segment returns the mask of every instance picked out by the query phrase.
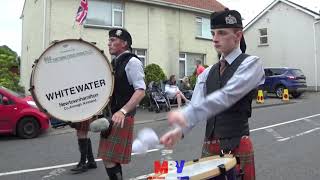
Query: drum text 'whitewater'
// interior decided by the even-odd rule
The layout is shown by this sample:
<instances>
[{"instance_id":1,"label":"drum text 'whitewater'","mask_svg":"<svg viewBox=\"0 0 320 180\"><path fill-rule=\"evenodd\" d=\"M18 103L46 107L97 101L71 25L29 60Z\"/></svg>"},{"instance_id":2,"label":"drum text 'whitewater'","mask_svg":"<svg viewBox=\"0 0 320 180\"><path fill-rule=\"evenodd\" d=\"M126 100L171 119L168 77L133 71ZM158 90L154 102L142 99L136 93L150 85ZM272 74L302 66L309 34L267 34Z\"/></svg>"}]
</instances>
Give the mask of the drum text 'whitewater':
<instances>
[{"instance_id":1,"label":"drum text 'whitewater'","mask_svg":"<svg viewBox=\"0 0 320 180\"><path fill-rule=\"evenodd\" d=\"M106 86L105 80L104 79L100 79L102 80L99 80L87 83L80 85L75 86L61 90L49 93L50 94L46 94L46 98L50 101L56 99L61 98L65 96L73 95L79 93L89 90L91 90L94 88L99 88L103 86Z\"/></svg>"}]
</instances>

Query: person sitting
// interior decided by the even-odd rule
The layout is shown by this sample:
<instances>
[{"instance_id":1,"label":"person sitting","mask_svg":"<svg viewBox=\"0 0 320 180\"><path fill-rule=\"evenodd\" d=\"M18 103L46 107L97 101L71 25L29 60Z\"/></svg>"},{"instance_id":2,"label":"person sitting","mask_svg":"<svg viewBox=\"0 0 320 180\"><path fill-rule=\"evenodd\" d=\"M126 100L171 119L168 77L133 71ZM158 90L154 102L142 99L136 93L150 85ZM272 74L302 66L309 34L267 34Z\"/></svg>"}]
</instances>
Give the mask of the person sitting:
<instances>
[{"instance_id":1,"label":"person sitting","mask_svg":"<svg viewBox=\"0 0 320 180\"><path fill-rule=\"evenodd\" d=\"M175 75L171 75L169 79L169 80L165 86L165 92L169 99L176 99L178 104L178 108L182 107L181 106L182 100L183 99L187 104L189 101L179 89L176 83L176 80Z\"/></svg>"},{"instance_id":2,"label":"person sitting","mask_svg":"<svg viewBox=\"0 0 320 180\"><path fill-rule=\"evenodd\" d=\"M181 80L180 89L181 91L185 96L188 100L191 100L193 92L192 85L191 87L190 81L188 76L186 76Z\"/></svg>"}]
</instances>

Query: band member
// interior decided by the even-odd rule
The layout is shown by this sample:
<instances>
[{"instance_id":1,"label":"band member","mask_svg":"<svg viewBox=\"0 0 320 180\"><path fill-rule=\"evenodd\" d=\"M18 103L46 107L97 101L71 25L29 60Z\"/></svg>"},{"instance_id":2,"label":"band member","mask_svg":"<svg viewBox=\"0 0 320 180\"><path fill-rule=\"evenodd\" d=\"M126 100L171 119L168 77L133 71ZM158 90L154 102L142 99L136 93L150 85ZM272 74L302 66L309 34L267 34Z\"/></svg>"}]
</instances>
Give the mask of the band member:
<instances>
[{"instance_id":1,"label":"band member","mask_svg":"<svg viewBox=\"0 0 320 180\"><path fill-rule=\"evenodd\" d=\"M209 67L198 77L191 104L179 111L174 111L169 113L168 118L169 123L180 126L173 129L162 136L160 141L168 147L171 147L196 125L199 121L207 121L206 130L202 153L203 157L222 154L220 152L231 153L240 158L240 163L237 168L238 173L246 180L250 180L255 179L254 156L252 142L249 136L249 128L248 119L251 115L252 108L251 105L255 88L264 83L264 72L261 61L258 57L245 54L240 50L240 41L243 35L243 27L240 13L234 10L227 10L216 12L211 15L211 29L213 37L213 43L215 48L221 55L219 62Z\"/></svg>"},{"instance_id":2,"label":"band member","mask_svg":"<svg viewBox=\"0 0 320 180\"><path fill-rule=\"evenodd\" d=\"M76 172L74 173L79 173L87 171L89 169L93 169L97 168L97 167L93 154L92 150L92 146L90 138L87 137L89 129L89 126L92 121L91 120L87 120L87 121L75 123L71 123L70 126L76 129L77 136L80 154L80 160L76 167L75 167L70 170ZM88 162L85 161L89 160L88 161Z\"/></svg>"},{"instance_id":3,"label":"band member","mask_svg":"<svg viewBox=\"0 0 320 180\"><path fill-rule=\"evenodd\" d=\"M111 99L112 127L110 131L108 132L103 131L101 134L98 155L99 158L103 159L106 170L110 180L123 180L121 164L128 164L131 160L131 156L133 136L134 116L136 111L136 107L143 98L145 94L146 86L144 80L144 72L142 63L135 54L130 52L132 43L132 39L130 34L127 30L119 28L109 30L109 36L108 43L109 53L113 56L112 65L113 67L115 80L114 89Z\"/></svg>"}]
</instances>

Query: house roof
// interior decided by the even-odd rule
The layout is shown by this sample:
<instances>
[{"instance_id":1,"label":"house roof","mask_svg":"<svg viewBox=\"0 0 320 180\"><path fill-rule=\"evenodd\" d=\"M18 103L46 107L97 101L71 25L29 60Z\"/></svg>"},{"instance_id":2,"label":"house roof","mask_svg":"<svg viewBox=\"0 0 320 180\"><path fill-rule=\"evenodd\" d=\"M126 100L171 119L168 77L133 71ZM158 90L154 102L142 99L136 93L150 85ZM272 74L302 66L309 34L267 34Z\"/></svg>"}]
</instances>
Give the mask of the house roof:
<instances>
[{"instance_id":1,"label":"house roof","mask_svg":"<svg viewBox=\"0 0 320 180\"><path fill-rule=\"evenodd\" d=\"M164 1L175 4L184 6L188 6L197 8L204 9L212 11L215 11L224 10L225 6L222 5L222 4L215 0L162 0Z\"/></svg>"},{"instance_id":2,"label":"house roof","mask_svg":"<svg viewBox=\"0 0 320 180\"><path fill-rule=\"evenodd\" d=\"M216 0L133 0L137 2L141 2L151 4L158 5L175 8L180 9L195 11L209 13L211 13L215 11L220 11L225 9L225 6L220 3Z\"/></svg>"},{"instance_id":3,"label":"house roof","mask_svg":"<svg viewBox=\"0 0 320 180\"><path fill-rule=\"evenodd\" d=\"M254 18L245 26L244 31L250 27L264 15L272 8L279 3L284 3L295 8L296 9L305 13L311 16L316 19L318 19L320 18L320 14L309 9L305 7L298 4L292 2L288 0L275 0L261 12Z\"/></svg>"}]
</instances>

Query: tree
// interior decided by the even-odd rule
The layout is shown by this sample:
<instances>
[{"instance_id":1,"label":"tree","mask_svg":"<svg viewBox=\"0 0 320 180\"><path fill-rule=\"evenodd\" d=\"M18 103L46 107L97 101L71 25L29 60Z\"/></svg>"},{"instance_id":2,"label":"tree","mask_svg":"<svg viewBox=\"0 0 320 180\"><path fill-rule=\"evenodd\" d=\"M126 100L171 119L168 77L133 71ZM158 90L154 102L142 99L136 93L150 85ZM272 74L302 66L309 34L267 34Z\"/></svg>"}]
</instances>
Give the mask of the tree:
<instances>
[{"instance_id":1,"label":"tree","mask_svg":"<svg viewBox=\"0 0 320 180\"><path fill-rule=\"evenodd\" d=\"M18 59L17 53L13 51L7 46L3 45L5 46L0 46L0 86L2 86L15 91L23 92L23 88L18 84L19 82L19 75L10 71L15 67L19 67L19 63L17 61L17 57Z\"/></svg>"}]
</instances>

